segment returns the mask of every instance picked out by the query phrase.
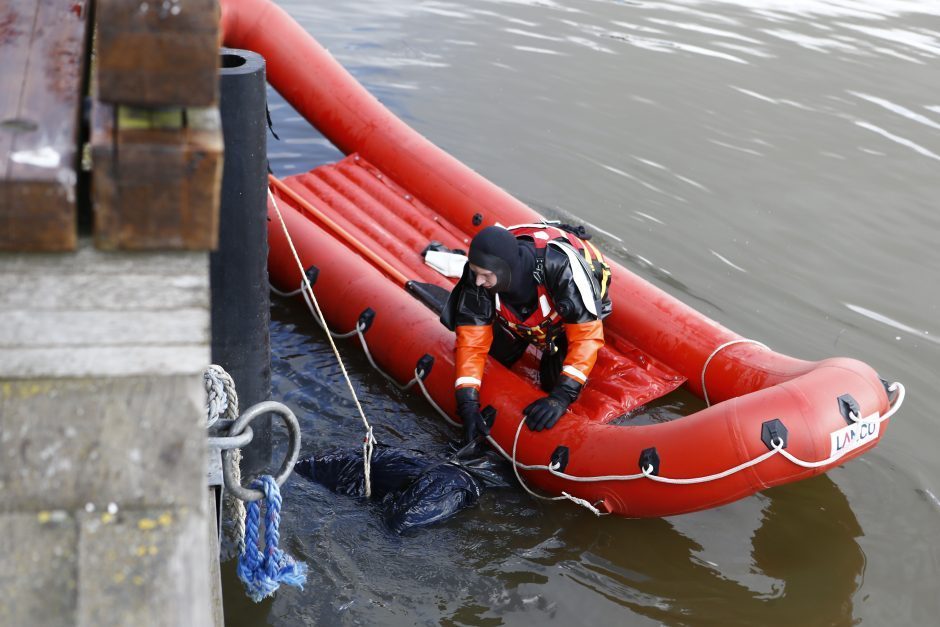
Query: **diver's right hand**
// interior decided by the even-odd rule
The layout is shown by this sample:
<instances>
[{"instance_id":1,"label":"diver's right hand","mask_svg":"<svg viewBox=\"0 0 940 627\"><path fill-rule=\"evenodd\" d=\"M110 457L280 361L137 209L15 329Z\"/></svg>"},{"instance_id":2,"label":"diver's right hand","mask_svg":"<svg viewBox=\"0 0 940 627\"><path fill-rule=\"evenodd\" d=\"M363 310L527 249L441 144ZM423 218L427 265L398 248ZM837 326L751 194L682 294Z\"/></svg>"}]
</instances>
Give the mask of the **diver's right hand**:
<instances>
[{"instance_id":1,"label":"diver's right hand","mask_svg":"<svg viewBox=\"0 0 940 627\"><path fill-rule=\"evenodd\" d=\"M490 432L480 410L479 397L479 391L475 388L461 388L456 391L457 407L457 413L463 423L464 437L464 443L469 444L487 436Z\"/></svg>"},{"instance_id":2,"label":"diver's right hand","mask_svg":"<svg viewBox=\"0 0 940 627\"><path fill-rule=\"evenodd\" d=\"M475 411L466 416L462 417L464 433L464 443L467 444L483 439L489 434L489 430L480 411Z\"/></svg>"}]
</instances>

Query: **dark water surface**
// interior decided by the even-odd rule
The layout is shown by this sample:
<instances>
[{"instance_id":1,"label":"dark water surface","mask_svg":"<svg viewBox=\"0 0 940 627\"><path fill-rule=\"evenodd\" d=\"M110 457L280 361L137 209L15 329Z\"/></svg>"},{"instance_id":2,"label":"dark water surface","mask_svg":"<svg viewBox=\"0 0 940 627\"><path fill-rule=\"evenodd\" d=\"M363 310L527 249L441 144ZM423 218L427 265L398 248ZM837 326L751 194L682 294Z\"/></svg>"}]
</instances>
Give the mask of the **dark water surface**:
<instances>
[{"instance_id":1,"label":"dark water surface","mask_svg":"<svg viewBox=\"0 0 940 627\"><path fill-rule=\"evenodd\" d=\"M231 625L378 624L852 625L935 625L940 619L940 389L940 213L940 3L914 0L662 0L465 0L460 2L407 0L283 0L282 5L386 105L438 145L531 205L551 215L572 215L602 230L604 250L630 269L733 330L800 359L854 356L907 387L908 399L875 451L820 478L774 489L717 510L658 520L598 519L572 504L538 503L518 489L488 492L479 506L438 527L399 537L385 530L374 506L332 494L295 476L287 485L281 544L312 566L305 591L286 590L259 606L233 599L225 609ZM305 453L360 445L363 431L325 338L298 304L277 299L272 314L275 397L288 403L303 420ZM354 342L341 344L351 376L380 442L440 451L455 435L419 397L399 393L372 372ZM282 140L268 145L273 168L281 176L309 169L340 156L272 91L272 116Z\"/></svg>"}]
</instances>

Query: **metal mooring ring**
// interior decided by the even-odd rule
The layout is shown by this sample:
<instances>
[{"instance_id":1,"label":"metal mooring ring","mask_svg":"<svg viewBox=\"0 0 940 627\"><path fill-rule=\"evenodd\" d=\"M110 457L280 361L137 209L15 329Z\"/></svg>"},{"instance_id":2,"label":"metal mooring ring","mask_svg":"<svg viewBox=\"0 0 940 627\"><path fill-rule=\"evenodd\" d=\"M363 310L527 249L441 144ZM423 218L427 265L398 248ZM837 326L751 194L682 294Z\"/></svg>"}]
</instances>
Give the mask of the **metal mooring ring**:
<instances>
[{"instance_id":1,"label":"metal mooring ring","mask_svg":"<svg viewBox=\"0 0 940 627\"><path fill-rule=\"evenodd\" d=\"M295 415L290 409L281 403L274 401L264 401L249 408L235 420L229 431L229 437L234 437L240 435L250 422L261 415L272 413L278 414L283 420L288 429L289 439L289 451L275 478L277 485L283 485L292 472L299 457L301 442L300 427ZM232 493L235 497L247 502L256 501L265 497L264 493L258 490L244 487L234 479L234 468L231 450L222 450L224 488Z\"/></svg>"},{"instance_id":2,"label":"metal mooring ring","mask_svg":"<svg viewBox=\"0 0 940 627\"><path fill-rule=\"evenodd\" d=\"M253 439L253 430L247 425L238 436L228 436L210 435L208 438L208 445L210 449L216 449L220 451L238 448L243 448L249 445ZM231 420L221 419L209 430L219 433L228 433L235 421Z\"/></svg>"}]
</instances>

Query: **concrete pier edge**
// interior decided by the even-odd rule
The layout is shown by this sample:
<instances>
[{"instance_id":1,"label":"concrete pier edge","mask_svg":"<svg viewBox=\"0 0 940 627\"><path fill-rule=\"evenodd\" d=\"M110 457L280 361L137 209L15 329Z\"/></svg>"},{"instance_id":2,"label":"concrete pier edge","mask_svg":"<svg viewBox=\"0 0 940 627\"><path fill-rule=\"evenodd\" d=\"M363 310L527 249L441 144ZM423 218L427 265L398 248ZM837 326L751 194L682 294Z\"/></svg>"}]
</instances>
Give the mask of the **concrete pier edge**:
<instances>
[{"instance_id":1,"label":"concrete pier edge","mask_svg":"<svg viewBox=\"0 0 940 627\"><path fill-rule=\"evenodd\" d=\"M211 625L222 620L212 609L213 528L206 491L205 396L201 375L210 358L208 252L100 252L86 239L81 239L76 254L0 253L0 445L0 536L0 550L9 566L0 571L0 625Z\"/></svg>"}]
</instances>

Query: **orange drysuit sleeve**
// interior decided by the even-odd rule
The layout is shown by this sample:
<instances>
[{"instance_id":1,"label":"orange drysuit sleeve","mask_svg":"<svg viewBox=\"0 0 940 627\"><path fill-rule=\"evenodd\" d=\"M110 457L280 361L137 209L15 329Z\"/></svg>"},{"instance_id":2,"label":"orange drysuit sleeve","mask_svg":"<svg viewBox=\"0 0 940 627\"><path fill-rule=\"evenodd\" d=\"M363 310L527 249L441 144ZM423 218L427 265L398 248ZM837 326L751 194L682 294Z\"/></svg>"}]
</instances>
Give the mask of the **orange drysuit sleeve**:
<instances>
[{"instance_id":1,"label":"orange drysuit sleeve","mask_svg":"<svg viewBox=\"0 0 940 627\"><path fill-rule=\"evenodd\" d=\"M569 377L581 385L585 384L596 361L598 351L604 344L603 324L599 319L575 324L565 324L564 328L568 344L568 349L563 364L562 374Z\"/></svg>"},{"instance_id":2,"label":"orange drysuit sleeve","mask_svg":"<svg viewBox=\"0 0 940 627\"><path fill-rule=\"evenodd\" d=\"M486 359L493 340L493 329L491 324L487 325L456 326L455 363L456 376L455 383L455 389L467 387L480 388Z\"/></svg>"}]
</instances>

